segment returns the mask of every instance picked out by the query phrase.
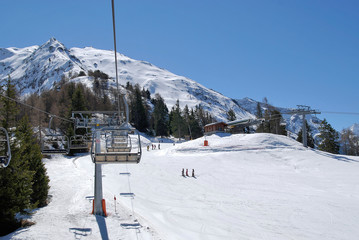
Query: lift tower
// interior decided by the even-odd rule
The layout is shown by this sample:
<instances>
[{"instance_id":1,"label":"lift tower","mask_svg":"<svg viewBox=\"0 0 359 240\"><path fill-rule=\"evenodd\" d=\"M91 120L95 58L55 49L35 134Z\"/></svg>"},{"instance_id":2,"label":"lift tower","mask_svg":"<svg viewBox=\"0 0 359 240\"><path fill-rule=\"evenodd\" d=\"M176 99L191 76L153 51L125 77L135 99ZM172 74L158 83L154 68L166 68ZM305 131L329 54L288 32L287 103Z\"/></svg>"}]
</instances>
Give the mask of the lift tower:
<instances>
[{"instance_id":1,"label":"lift tower","mask_svg":"<svg viewBox=\"0 0 359 240\"><path fill-rule=\"evenodd\" d=\"M302 115L302 142L304 147L307 147L307 136L306 121L305 117L306 115L315 114L322 114L319 111L310 109L310 106L301 105L297 105L297 109L292 110L286 114L294 115L295 114Z\"/></svg>"}]
</instances>

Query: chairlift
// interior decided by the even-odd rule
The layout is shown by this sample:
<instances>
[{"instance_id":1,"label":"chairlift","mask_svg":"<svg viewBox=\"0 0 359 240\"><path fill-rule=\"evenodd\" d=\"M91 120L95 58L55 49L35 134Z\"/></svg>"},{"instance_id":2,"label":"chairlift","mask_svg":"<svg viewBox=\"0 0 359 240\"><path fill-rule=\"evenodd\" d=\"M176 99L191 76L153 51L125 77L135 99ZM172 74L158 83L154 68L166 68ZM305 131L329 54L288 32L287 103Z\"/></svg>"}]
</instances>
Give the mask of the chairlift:
<instances>
[{"instance_id":1,"label":"chairlift","mask_svg":"<svg viewBox=\"0 0 359 240\"><path fill-rule=\"evenodd\" d=\"M132 144L131 139L128 133L128 131L122 130L118 131L112 131L108 138L106 140L106 148L108 152L130 152L132 148Z\"/></svg>"},{"instance_id":2,"label":"chairlift","mask_svg":"<svg viewBox=\"0 0 359 240\"><path fill-rule=\"evenodd\" d=\"M85 129L91 128L89 124L90 122L90 118L89 120L88 116L83 116L83 113L82 113L78 111L74 111L73 113L72 111L72 116L71 118L74 122L75 129L82 128L87 128Z\"/></svg>"},{"instance_id":3,"label":"chairlift","mask_svg":"<svg viewBox=\"0 0 359 240\"><path fill-rule=\"evenodd\" d=\"M50 116L49 126L48 131L43 138L42 144L41 147L41 152L44 154L69 154L69 147L70 145L69 140L67 136L62 134L58 134L54 131L56 130L51 129L51 125L53 117L54 116Z\"/></svg>"},{"instance_id":4,"label":"chairlift","mask_svg":"<svg viewBox=\"0 0 359 240\"><path fill-rule=\"evenodd\" d=\"M76 152L87 152L89 148L87 142L87 141L84 135L75 135L70 137L70 143L69 150L71 153Z\"/></svg>"},{"instance_id":5,"label":"chairlift","mask_svg":"<svg viewBox=\"0 0 359 240\"><path fill-rule=\"evenodd\" d=\"M5 128L0 127L0 133L1 131L0 138L0 168L5 168L9 165L11 158L10 140L9 137L8 133Z\"/></svg>"},{"instance_id":6,"label":"chairlift","mask_svg":"<svg viewBox=\"0 0 359 240\"><path fill-rule=\"evenodd\" d=\"M95 137L93 137L93 143L91 149L91 155L93 162L97 164L114 163L139 163L140 161L142 152L140 138L139 134L134 134L133 129L129 129L126 125L126 127L110 127L104 128L97 130L100 135L100 143L101 147L95 152Z\"/></svg>"}]
</instances>

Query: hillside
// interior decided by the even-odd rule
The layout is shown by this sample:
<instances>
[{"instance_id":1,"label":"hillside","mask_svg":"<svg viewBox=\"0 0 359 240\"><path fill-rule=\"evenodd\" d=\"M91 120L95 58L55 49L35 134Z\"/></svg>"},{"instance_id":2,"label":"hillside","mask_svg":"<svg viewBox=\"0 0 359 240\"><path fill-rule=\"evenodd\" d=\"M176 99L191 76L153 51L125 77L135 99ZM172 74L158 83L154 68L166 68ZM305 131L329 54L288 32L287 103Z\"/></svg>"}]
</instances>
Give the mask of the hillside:
<instances>
[{"instance_id":1,"label":"hillside","mask_svg":"<svg viewBox=\"0 0 359 240\"><path fill-rule=\"evenodd\" d=\"M329 239L355 240L359 234L358 218L359 214L359 189L357 185L359 178L359 158L330 154L319 151L303 148L301 144L287 137L269 134L212 135L206 138L209 142L209 147L203 147L204 138L178 144L163 143L160 150L147 151L143 147L143 157L139 165L103 165L104 196L107 202L108 218L91 216L91 201L93 197L93 177L94 165L88 155L81 155L73 158L59 156L45 160L51 182L51 201L49 205L35 212L31 219L37 224L27 229L22 229L1 239L108 239L224 239L271 239L280 240ZM196 178L180 176L182 168L195 169ZM114 195L117 199L117 208L115 213ZM150 142L143 138L143 142Z\"/></svg>"},{"instance_id":2,"label":"hillside","mask_svg":"<svg viewBox=\"0 0 359 240\"><path fill-rule=\"evenodd\" d=\"M16 48L0 48L0 81L7 79L9 74L13 80L15 80L23 96L33 93L40 93L45 90L51 89L65 76L70 78L74 81L81 81L91 88L93 83L92 77L86 77L72 78L78 74L81 70L85 72L99 70L109 75L111 79L109 86L115 88L115 70L114 55L113 51L95 49L91 47L66 49L66 46L54 38L52 38L41 46L34 46L22 49ZM254 116L241 108L231 99L192 80L182 76L179 76L145 61L134 60L119 53L118 58L119 80L120 84L125 85L128 81L133 85L138 83L143 88L148 89L153 96L158 92L163 97L170 110L178 98L182 109L186 104L191 108L196 105L201 104L205 110L209 112L219 120L226 120L226 114L230 109L234 110L238 118L253 118Z\"/></svg>"}]
</instances>

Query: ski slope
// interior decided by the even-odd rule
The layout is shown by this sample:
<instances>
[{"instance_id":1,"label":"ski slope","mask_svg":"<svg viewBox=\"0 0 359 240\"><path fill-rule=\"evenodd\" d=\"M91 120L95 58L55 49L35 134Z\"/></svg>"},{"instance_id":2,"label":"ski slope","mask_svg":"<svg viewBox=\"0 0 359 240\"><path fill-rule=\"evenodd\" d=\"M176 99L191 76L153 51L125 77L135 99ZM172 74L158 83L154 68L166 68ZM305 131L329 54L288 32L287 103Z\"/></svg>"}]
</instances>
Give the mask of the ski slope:
<instances>
[{"instance_id":1,"label":"ski slope","mask_svg":"<svg viewBox=\"0 0 359 240\"><path fill-rule=\"evenodd\" d=\"M359 157L352 157L328 154L320 151L302 148L301 144L284 136L264 134L213 135L205 138L210 142L208 147L203 146L204 138L178 144L161 143L161 149L147 151L144 146L142 159L139 165L103 165L103 187L109 216L105 218L91 215L94 180L94 166L89 155L70 157L57 156L45 161L51 181L51 201L48 206L36 211L30 220L36 222L35 226L17 231L1 239L174 239L207 239L271 239L275 240L330 239L355 240L359 235ZM196 178L181 176L182 167L190 172L195 169ZM114 196L116 196L116 213Z\"/></svg>"}]
</instances>

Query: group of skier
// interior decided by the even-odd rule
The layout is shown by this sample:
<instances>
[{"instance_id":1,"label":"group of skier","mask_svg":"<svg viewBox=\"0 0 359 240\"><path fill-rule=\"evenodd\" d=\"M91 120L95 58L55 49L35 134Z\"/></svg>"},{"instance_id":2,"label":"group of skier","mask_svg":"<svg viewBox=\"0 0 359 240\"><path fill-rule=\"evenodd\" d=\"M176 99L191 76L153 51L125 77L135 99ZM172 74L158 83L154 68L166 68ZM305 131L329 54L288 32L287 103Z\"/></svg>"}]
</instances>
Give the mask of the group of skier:
<instances>
[{"instance_id":1,"label":"group of skier","mask_svg":"<svg viewBox=\"0 0 359 240\"><path fill-rule=\"evenodd\" d=\"M188 170L187 168L185 172L184 168L183 167L182 172L182 176L185 177L189 177ZM192 169L192 177L195 177L194 169Z\"/></svg>"},{"instance_id":2,"label":"group of skier","mask_svg":"<svg viewBox=\"0 0 359 240\"><path fill-rule=\"evenodd\" d=\"M152 144L152 150L155 150L157 146L155 145L157 144ZM147 151L149 151L150 147L150 143L148 146L147 144ZM160 149L160 143L158 143L158 149Z\"/></svg>"}]
</instances>

